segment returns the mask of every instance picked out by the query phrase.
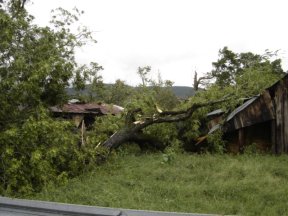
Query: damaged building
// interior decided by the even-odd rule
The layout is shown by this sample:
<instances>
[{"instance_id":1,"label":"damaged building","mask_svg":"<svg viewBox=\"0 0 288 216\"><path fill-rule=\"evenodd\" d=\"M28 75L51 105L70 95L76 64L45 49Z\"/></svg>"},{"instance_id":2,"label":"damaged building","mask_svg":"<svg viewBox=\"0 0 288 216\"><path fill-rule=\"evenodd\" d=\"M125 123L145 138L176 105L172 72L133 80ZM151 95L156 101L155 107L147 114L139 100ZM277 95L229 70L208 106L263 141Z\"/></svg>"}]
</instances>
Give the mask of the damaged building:
<instances>
[{"instance_id":1,"label":"damaged building","mask_svg":"<svg viewBox=\"0 0 288 216\"><path fill-rule=\"evenodd\" d=\"M220 128L221 128L224 134L223 139L227 140L227 149L231 152L240 152L244 150L247 145L254 144L260 149L264 151L271 151L277 154L284 153L288 153L288 74L258 95L248 99L240 106L234 110L223 120L223 112L220 110L216 110L208 114L211 120L209 125L210 133ZM223 125L218 124L221 120Z\"/></svg>"},{"instance_id":2,"label":"damaged building","mask_svg":"<svg viewBox=\"0 0 288 216\"><path fill-rule=\"evenodd\" d=\"M101 103L81 103L77 101L71 100L70 103L65 104L61 106L55 106L50 108L51 112L53 113L54 117L60 117L66 119L72 119L76 127L86 126L87 127L91 126L95 121L95 118L99 116L108 115L106 114L116 115L120 114L123 112L124 108L116 105L112 105Z\"/></svg>"}]
</instances>

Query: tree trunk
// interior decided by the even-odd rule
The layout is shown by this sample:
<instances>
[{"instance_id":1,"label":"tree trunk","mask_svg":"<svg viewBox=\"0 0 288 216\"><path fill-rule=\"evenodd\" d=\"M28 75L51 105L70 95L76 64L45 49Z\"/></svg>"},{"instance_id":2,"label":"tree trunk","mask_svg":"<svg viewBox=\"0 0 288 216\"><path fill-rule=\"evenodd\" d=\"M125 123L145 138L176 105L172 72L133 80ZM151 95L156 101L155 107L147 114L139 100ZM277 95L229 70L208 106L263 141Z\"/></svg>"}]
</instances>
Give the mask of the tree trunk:
<instances>
[{"instance_id":1,"label":"tree trunk","mask_svg":"<svg viewBox=\"0 0 288 216\"><path fill-rule=\"evenodd\" d=\"M193 87L195 92L197 92L199 89L200 85L204 85L205 84L204 80L211 80L212 78L212 76L211 75L207 75L207 73L205 76L198 78L198 75L196 71L195 70L194 76Z\"/></svg>"},{"instance_id":2,"label":"tree trunk","mask_svg":"<svg viewBox=\"0 0 288 216\"><path fill-rule=\"evenodd\" d=\"M126 124L123 128L116 132L101 145L111 150L118 148L122 144L129 141L134 141L140 143L147 142L154 146L158 149L165 149L164 145L162 144L156 139L143 134L141 130L153 124L165 123L169 123L183 121L191 117L194 112L198 109L202 107L213 105L228 100L226 99L221 99L221 100L206 102L207 103L192 104L189 108L185 110L175 111L167 111L159 113L156 113L149 118L145 118L145 120L141 121L135 121L134 115L139 112L142 112L140 108L129 112L126 117Z\"/></svg>"},{"instance_id":3,"label":"tree trunk","mask_svg":"<svg viewBox=\"0 0 288 216\"><path fill-rule=\"evenodd\" d=\"M113 134L110 138L105 141L102 145L110 149L114 148L118 148L122 143L128 142L131 138L133 134L129 129L125 127Z\"/></svg>"}]
</instances>

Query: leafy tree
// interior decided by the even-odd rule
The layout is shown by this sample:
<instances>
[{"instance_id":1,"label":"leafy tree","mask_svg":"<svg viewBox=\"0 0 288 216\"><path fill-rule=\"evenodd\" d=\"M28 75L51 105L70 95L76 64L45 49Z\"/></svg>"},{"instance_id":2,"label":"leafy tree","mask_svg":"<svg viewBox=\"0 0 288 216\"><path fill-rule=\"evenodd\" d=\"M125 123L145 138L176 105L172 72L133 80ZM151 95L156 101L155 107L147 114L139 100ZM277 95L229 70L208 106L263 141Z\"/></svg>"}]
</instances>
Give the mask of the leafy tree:
<instances>
[{"instance_id":1,"label":"leafy tree","mask_svg":"<svg viewBox=\"0 0 288 216\"><path fill-rule=\"evenodd\" d=\"M109 92L110 92L107 102L110 103L122 106L125 106L129 97L132 96L133 92L133 89L129 86L124 83L126 82L119 79L117 79L113 85L109 88Z\"/></svg>"},{"instance_id":2,"label":"leafy tree","mask_svg":"<svg viewBox=\"0 0 288 216\"><path fill-rule=\"evenodd\" d=\"M174 109L178 104L179 106L179 101L175 95L172 91L173 82L169 80L163 80L160 73L158 73L158 79L155 81L152 80L150 81L152 90L153 91L153 95L156 105L157 106L161 109L170 110Z\"/></svg>"},{"instance_id":3,"label":"leafy tree","mask_svg":"<svg viewBox=\"0 0 288 216\"><path fill-rule=\"evenodd\" d=\"M236 83L237 83L234 88L239 98L245 98L249 97L254 96L261 93L264 89L270 86L282 77L282 73L275 73L275 69L272 64L264 64L257 67L254 67L248 68L244 70L242 75L237 77L236 78Z\"/></svg>"},{"instance_id":4,"label":"leafy tree","mask_svg":"<svg viewBox=\"0 0 288 216\"><path fill-rule=\"evenodd\" d=\"M216 78L216 84L222 87L229 85L234 85L236 82L238 77L242 75L246 69L255 70L261 70L262 67L271 67L273 73L277 75L283 75L284 72L281 66L281 60L279 59L271 60L277 56L277 51L273 53L267 50L263 55L255 54L250 52L237 54L227 48L229 47L225 47L219 51L219 59L215 62L212 63L214 69L211 71L210 76Z\"/></svg>"},{"instance_id":5,"label":"leafy tree","mask_svg":"<svg viewBox=\"0 0 288 216\"><path fill-rule=\"evenodd\" d=\"M151 80L146 76L151 72L151 68L150 66L147 66L143 67L138 67L138 69L137 73L140 77L142 82L142 85L143 87L148 85L146 84Z\"/></svg>"},{"instance_id":6,"label":"leafy tree","mask_svg":"<svg viewBox=\"0 0 288 216\"><path fill-rule=\"evenodd\" d=\"M235 79L236 74L239 72L240 64L238 60L238 55L233 52L226 47L225 47L221 50L219 50L219 58L217 62L213 62L212 64L214 68L211 73L213 77L215 77L218 85L223 86L231 84Z\"/></svg>"},{"instance_id":7,"label":"leafy tree","mask_svg":"<svg viewBox=\"0 0 288 216\"><path fill-rule=\"evenodd\" d=\"M16 123L27 118L33 112L34 108L42 104L47 105L52 105L62 103L66 100L65 88L69 86L70 81L75 77L77 85L85 76L75 73L77 66L74 57L75 48L84 45L89 41L94 41L89 31L85 28L80 28L78 33L73 33L69 30L70 25L78 21L78 17L82 12L76 9L72 13L60 8L54 11L55 14L51 23L53 27L40 27L32 23L34 17L29 15L25 9L24 5L26 1L12 0L6 3L4 7L0 10L0 90L0 105L1 109L0 114L0 128L11 123Z\"/></svg>"},{"instance_id":8,"label":"leafy tree","mask_svg":"<svg viewBox=\"0 0 288 216\"><path fill-rule=\"evenodd\" d=\"M103 67L94 62L91 62L89 66L85 65L80 66L82 67L77 68L73 84L76 91L76 95L75 96L86 102L101 101L105 100L107 97L107 92L104 84L102 75L100 75L99 71L103 70ZM87 94L83 94L83 90L88 93Z\"/></svg>"},{"instance_id":9,"label":"leafy tree","mask_svg":"<svg viewBox=\"0 0 288 216\"><path fill-rule=\"evenodd\" d=\"M173 93L171 88L173 83L169 80L163 81L160 74L158 76L158 80L154 80L149 77L151 69L150 65L145 67L139 67L137 72L141 79L142 83L136 87L131 89L129 94L126 95L129 96L125 99L123 104L126 109L128 113L141 107L141 113L143 114L138 113L137 116L143 116L141 117L152 115L156 112L163 110L169 110L175 108L179 101ZM124 92L128 90L123 89ZM146 73L141 73L144 71Z\"/></svg>"},{"instance_id":10,"label":"leafy tree","mask_svg":"<svg viewBox=\"0 0 288 216\"><path fill-rule=\"evenodd\" d=\"M102 67L93 62L90 68L77 65L74 58L75 48L85 45L89 41L94 41L90 33L85 27L81 27L77 33L72 33L68 26L78 21L78 16L83 13L76 9L71 13L61 8L54 11L55 15L51 21L52 27L40 27L32 23L33 18L25 9L25 0L11 0L1 4L0 12L0 134L0 194L9 195L25 194L41 190L46 185L50 183L63 183L70 177L76 176L104 155L106 150L96 149L94 143L81 148L78 143L80 137L73 131L72 124L67 121L58 121L51 119L44 107L65 102L66 96L65 88L73 82L78 89L83 88L83 83L97 73Z\"/></svg>"}]
</instances>

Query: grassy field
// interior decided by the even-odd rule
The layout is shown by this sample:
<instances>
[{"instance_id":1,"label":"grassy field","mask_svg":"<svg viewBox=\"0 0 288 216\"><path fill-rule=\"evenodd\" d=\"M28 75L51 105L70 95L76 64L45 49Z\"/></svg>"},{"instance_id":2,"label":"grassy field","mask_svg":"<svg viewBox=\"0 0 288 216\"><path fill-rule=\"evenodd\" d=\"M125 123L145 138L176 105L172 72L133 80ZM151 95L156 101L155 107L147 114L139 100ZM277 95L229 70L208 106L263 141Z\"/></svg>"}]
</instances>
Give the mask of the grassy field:
<instances>
[{"instance_id":1,"label":"grassy field","mask_svg":"<svg viewBox=\"0 0 288 216\"><path fill-rule=\"evenodd\" d=\"M249 215L288 215L288 156L252 155L233 156L225 155L199 155L177 154L167 158L164 154L148 154L146 155L113 157L109 162L78 178L72 180L65 186L56 188L52 186L47 188L41 193L28 198L35 199L80 204L124 208L167 211Z\"/></svg>"}]
</instances>

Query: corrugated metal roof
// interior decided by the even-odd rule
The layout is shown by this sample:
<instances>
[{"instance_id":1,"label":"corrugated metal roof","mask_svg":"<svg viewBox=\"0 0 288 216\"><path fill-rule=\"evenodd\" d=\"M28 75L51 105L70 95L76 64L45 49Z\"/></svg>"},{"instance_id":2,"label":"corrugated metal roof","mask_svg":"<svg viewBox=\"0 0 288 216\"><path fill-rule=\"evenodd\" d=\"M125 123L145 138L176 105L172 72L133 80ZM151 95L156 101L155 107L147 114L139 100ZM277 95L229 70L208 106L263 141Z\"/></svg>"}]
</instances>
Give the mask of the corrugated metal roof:
<instances>
[{"instance_id":1,"label":"corrugated metal roof","mask_svg":"<svg viewBox=\"0 0 288 216\"><path fill-rule=\"evenodd\" d=\"M116 105L112 105L101 103L90 103L80 104L74 103L76 104L65 104L61 107L59 106L55 106L50 108L51 111L57 113L68 113L87 114L121 114L119 113L123 112L124 108Z\"/></svg>"},{"instance_id":2,"label":"corrugated metal roof","mask_svg":"<svg viewBox=\"0 0 288 216\"><path fill-rule=\"evenodd\" d=\"M211 134L217 130L221 128L220 124L216 124L218 125L213 126L208 133L209 134Z\"/></svg>"},{"instance_id":3,"label":"corrugated metal roof","mask_svg":"<svg viewBox=\"0 0 288 216\"><path fill-rule=\"evenodd\" d=\"M268 121L274 118L273 112L271 115L271 107L266 104L267 102L264 96L265 95L265 91L263 91L261 95L258 95L251 98L249 98L241 105L232 111L228 116L225 121L224 125L224 129L228 130L229 129L234 130L238 129L242 127L251 126L252 124L256 124L261 122ZM281 82L283 81L286 86L288 82L288 73L282 77L282 78L266 89L270 92L270 96L273 97L271 95L271 91L275 91L276 86ZM238 114L242 112L242 111L245 112L245 108L246 109L250 110L246 113L246 120L242 115L241 119L238 119ZM219 109L211 112L206 115L208 116L212 116L217 114L220 113L221 109ZM209 134L212 133L219 128L216 124L209 132ZM254 104L255 105L256 109L258 105L258 111L253 110L253 109ZM259 107L262 103L263 107L261 107L261 111L259 111ZM234 121L230 120L234 119Z\"/></svg>"},{"instance_id":4,"label":"corrugated metal roof","mask_svg":"<svg viewBox=\"0 0 288 216\"><path fill-rule=\"evenodd\" d=\"M256 97L253 97L245 102L240 106L238 107L229 114L226 120L228 122L230 120L236 115L247 107L251 104L258 98L260 97L258 96L254 96Z\"/></svg>"},{"instance_id":5,"label":"corrugated metal roof","mask_svg":"<svg viewBox=\"0 0 288 216\"><path fill-rule=\"evenodd\" d=\"M68 104L72 104L79 103L81 101L77 99L72 99L68 101Z\"/></svg>"},{"instance_id":6,"label":"corrugated metal roof","mask_svg":"<svg viewBox=\"0 0 288 216\"><path fill-rule=\"evenodd\" d=\"M223 114L225 112L221 109L216 109L218 110L215 110L211 112L206 115L208 118L210 116Z\"/></svg>"}]
</instances>

